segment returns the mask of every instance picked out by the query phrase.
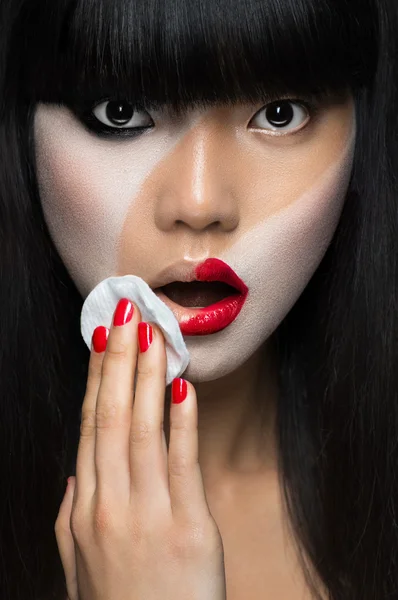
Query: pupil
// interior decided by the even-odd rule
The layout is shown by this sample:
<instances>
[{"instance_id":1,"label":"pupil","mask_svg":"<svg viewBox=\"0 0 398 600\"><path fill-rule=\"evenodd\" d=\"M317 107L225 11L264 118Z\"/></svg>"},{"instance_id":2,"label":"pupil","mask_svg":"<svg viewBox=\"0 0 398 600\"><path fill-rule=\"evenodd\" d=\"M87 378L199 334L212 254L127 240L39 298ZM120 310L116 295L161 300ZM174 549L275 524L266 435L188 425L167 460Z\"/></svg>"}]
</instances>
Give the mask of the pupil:
<instances>
[{"instance_id":1,"label":"pupil","mask_svg":"<svg viewBox=\"0 0 398 600\"><path fill-rule=\"evenodd\" d=\"M278 127L285 126L290 123L293 118L294 114L292 107L290 103L284 102L286 103L275 103L267 108L266 115L268 120L274 125Z\"/></svg>"},{"instance_id":2,"label":"pupil","mask_svg":"<svg viewBox=\"0 0 398 600\"><path fill-rule=\"evenodd\" d=\"M106 111L106 115L109 120L113 123L117 125L123 125L129 122L133 116L134 110L129 104L118 101L111 101L107 104Z\"/></svg>"}]
</instances>

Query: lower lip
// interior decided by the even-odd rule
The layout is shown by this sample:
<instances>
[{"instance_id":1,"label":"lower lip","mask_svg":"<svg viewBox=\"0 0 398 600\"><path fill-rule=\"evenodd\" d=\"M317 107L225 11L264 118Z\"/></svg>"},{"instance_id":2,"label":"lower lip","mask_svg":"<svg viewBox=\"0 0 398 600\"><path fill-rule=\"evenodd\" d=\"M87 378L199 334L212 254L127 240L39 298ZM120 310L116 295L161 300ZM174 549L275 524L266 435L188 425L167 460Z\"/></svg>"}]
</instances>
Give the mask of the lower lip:
<instances>
[{"instance_id":1,"label":"lower lip","mask_svg":"<svg viewBox=\"0 0 398 600\"><path fill-rule=\"evenodd\" d=\"M246 300L247 295L237 293L209 306L201 308L195 308L184 307L174 302L161 291L157 291L156 294L172 311L179 323L182 334L189 336L207 335L215 333L224 329L230 325L238 316Z\"/></svg>"}]
</instances>

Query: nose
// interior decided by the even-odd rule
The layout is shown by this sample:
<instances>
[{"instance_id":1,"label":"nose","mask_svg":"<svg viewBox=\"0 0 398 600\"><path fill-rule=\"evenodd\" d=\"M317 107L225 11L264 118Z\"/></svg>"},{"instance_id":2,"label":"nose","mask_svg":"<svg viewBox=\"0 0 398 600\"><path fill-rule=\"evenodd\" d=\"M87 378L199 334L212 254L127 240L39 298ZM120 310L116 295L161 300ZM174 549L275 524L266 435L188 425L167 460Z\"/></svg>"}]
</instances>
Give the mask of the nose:
<instances>
[{"instance_id":1,"label":"nose","mask_svg":"<svg viewBox=\"0 0 398 600\"><path fill-rule=\"evenodd\" d=\"M157 197L155 220L158 228L163 231L169 231L177 227L184 227L197 231L215 228L225 232L235 229L239 222L239 209L232 178L236 176L236 166L226 156L226 136L212 123L202 122L187 132L165 162L160 176Z\"/></svg>"}]
</instances>

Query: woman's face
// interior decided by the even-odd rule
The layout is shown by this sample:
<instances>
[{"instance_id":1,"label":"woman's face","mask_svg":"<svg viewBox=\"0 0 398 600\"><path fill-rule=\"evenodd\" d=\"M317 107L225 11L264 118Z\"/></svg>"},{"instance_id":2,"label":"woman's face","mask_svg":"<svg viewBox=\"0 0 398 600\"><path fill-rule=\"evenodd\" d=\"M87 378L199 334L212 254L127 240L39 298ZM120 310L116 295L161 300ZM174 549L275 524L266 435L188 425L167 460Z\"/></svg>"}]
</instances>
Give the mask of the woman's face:
<instances>
[{"instance_id":1,"label":"woman's face","mask_svg":"<svg viewBox=\"0 0 398 600\"><path fill-rule=\"evenodd\" d=\"M176 262L197 263L211 257L221 259L231 267L250 289L239 316L226 329L210 335L184 337L192 360L184 375L192 381L209 381L226 375L242 365L272 334L299 297L317 268L334 234L342 209L351 172L355 140L355 110L352 98L348 95L345 101L322 106L312 118L298 102L284 102L281 115L262 104L252 105L220 106L189 112L178 119L165 110L129 112L121 106L126 128L155 125L137 137L100 137L87 129L67 108L51 105L38 105L35 117L37 172L44 214L53 240L73 280L84 299L100 281L110 276L139 275L154 289L160 272ZM109 126L115 125L119 107L105 103L95 109L96 118ZM285 120L286 125L277 128L274 123Z\"/></svg>"}]
</instances>

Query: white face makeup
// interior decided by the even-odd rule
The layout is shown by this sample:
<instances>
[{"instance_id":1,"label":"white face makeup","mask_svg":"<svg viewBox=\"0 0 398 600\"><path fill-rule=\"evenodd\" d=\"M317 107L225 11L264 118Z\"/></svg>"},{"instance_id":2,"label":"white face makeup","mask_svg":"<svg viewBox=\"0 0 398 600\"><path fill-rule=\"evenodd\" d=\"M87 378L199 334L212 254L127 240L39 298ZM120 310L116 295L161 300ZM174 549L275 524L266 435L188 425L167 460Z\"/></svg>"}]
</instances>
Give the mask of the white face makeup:
<instances>
[{"instance_id":1,"label":"white face makeup","mask_svg":"<svg viewBox=\"0 0 398 600\"><path fill-rule=\"evenodd\" d=\"M99 282L108 277L129 274L138 275L151 285L161 271L178 260L201 261L213 256L226 262L249 287L249 295L237 319L225 329L213 335L184 337L192 361L183 375L191 381L210 381L228 374L243 364L275 330L300 296L322 259L338 224L351 173L356 129L354 104L350 97L345 102L327 106L300 128L306 117L283 130L283 135L274 135L263 105L212 108L188 113L178 121L168 116L166 112L140 111L131 126L150 125L150 115L156 126L137 138L103 139L89 132L66 108L39 104L35 117L35 132L37 171L43 210L52 238L83 299ZM298 104L292 103L294 110L303 111Z\"/></svg>"}]
</instances>

